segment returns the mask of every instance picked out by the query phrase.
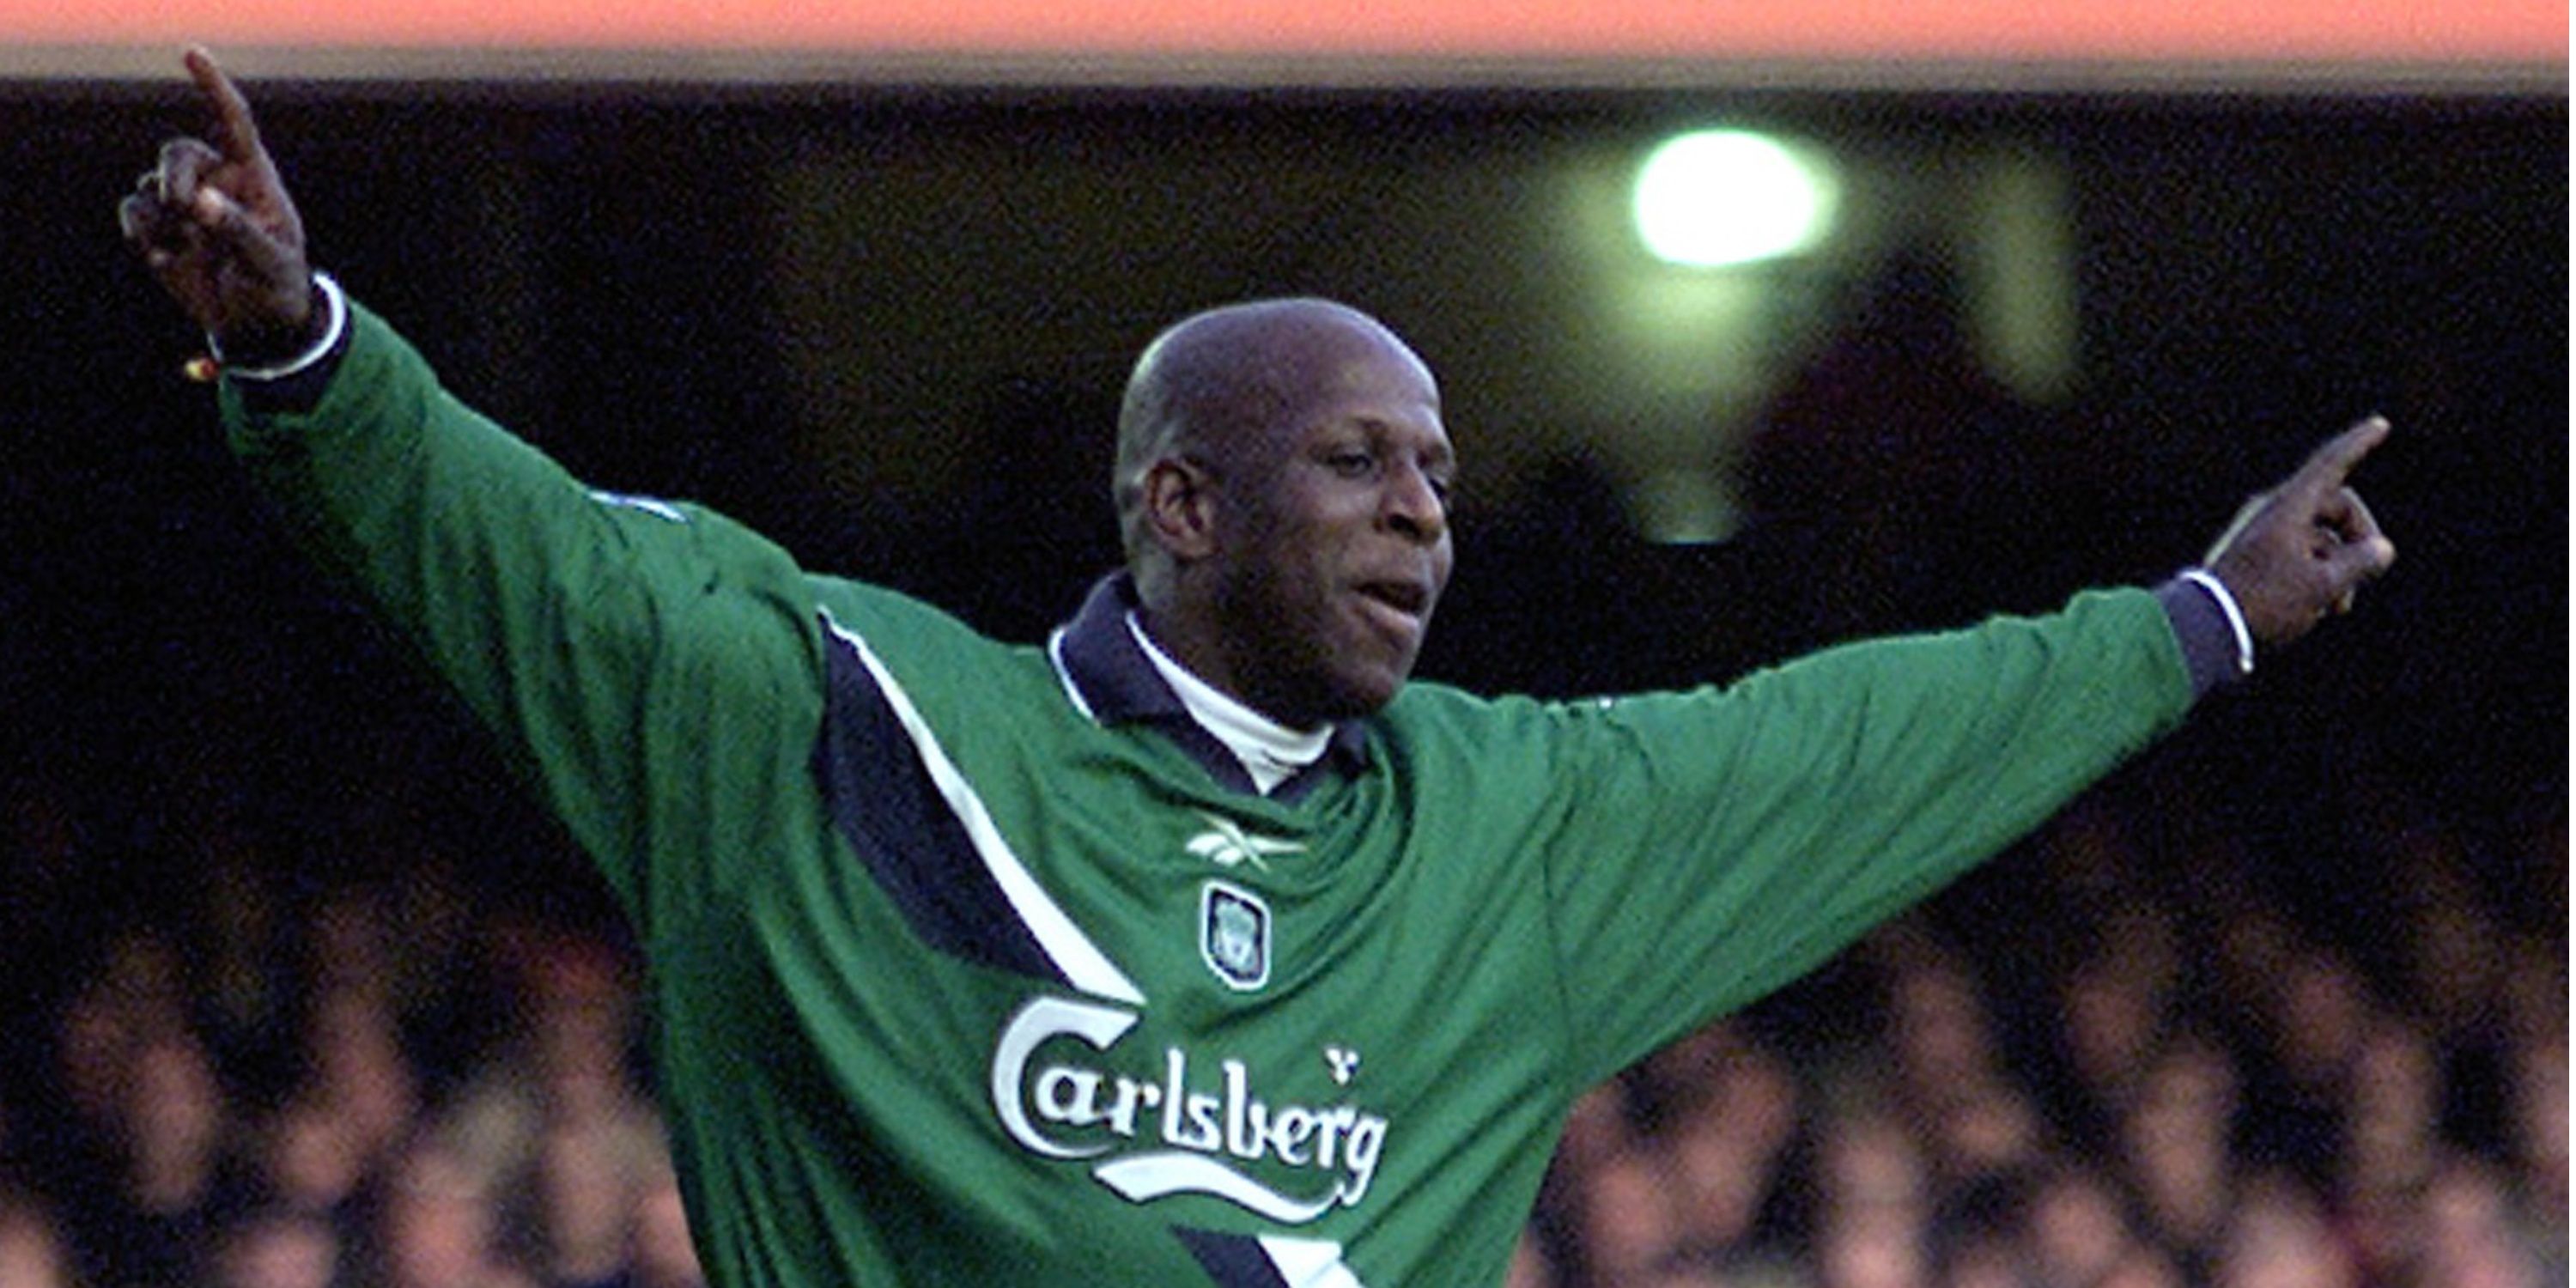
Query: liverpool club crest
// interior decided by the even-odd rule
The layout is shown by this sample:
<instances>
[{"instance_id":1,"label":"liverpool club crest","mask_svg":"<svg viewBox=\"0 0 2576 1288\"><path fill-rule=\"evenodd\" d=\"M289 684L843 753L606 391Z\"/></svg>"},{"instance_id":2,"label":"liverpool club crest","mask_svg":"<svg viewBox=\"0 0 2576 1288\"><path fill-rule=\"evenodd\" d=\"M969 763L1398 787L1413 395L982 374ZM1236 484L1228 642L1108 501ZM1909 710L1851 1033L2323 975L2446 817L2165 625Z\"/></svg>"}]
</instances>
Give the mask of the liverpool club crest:
<instances>
[{"instance_id":1,"label":"liverpool club crest","mask_svg":"<svg viewBox=\"0 0 2576 1288\"><path fill-rule=\"evenodd\" d=\"M1270 970L1271 950L1271 921L1268 907L1257 895L1222 881L1207 881L1202 888L1201 943L1203 959L1218 978L1237 991L1257 990L1266 984Z\"/></svg>"}]
</instances>

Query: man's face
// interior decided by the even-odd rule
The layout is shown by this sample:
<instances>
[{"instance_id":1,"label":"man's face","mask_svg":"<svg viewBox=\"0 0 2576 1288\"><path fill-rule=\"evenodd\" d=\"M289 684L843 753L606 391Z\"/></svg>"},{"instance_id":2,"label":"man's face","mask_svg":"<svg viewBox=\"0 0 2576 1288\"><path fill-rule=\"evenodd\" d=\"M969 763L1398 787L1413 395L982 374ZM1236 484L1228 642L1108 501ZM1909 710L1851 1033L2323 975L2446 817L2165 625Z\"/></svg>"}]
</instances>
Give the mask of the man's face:
<instances>
[{"instance_id":1,"label":"man's face","mask_svg":"<svg viewBox=\"0 0 2576 1288\"><path fill-rule=\"evenodd\" d=\"M1352 330L1313 356L1308 393L1264 426L1250 427L1215 465L1220 502L1211 563L1226 675L1209 677L1273 718L1301 728L1375 711L1391 699L1410 673L1454 558L1445 507L1456 464L1440 418L1437 388L1424 364L1389 333Z\"/></svg>"}]
</instances>

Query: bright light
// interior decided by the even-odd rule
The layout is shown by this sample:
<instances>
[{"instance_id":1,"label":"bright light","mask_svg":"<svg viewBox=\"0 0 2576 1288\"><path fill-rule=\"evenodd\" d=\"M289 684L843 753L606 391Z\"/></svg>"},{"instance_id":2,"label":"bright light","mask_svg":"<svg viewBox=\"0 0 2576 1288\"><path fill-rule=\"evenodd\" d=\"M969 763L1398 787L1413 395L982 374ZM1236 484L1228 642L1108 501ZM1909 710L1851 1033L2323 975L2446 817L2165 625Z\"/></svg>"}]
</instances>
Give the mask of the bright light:
<instances>
[{"instance_id":1,"label":"bright light","mask_svg":"<svg viewBox=\"0 0 2576 1288\"><path fill-rule=\"evenodd\" d=\"M1639 172L1634 195L1634 213L1639 233L1650 252L1666 262L1694 267L1735 265L1796 254L1815 247L1832 224L1839 188L1829 164L1761 133L1714 129L1677 136L1656 148Z\"/></svg>"}]
</instances>

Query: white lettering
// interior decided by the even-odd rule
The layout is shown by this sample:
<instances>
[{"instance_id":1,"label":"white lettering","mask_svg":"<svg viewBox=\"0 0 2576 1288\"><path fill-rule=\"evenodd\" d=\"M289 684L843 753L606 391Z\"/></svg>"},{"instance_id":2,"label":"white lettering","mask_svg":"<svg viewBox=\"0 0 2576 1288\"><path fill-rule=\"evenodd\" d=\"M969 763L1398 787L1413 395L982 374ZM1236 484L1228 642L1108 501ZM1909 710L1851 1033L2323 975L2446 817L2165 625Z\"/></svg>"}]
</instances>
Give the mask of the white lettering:
<instances>
[{"instance_id":1,"label":"white lettering","mask_svg":"<svg viewBox=\"0 0 2576 1288\"><path fill-rule=\"evenodd\" d=\"M1101 1075L1094 1072L1054 1066L1041 1073L1036 1083L1035 1098L1040 1115L1050 1121L1086 1126L1098 1121L1101 1116L1095 1105Z\"/></svg>"},{"instance_id":2,"label":"white lettering","mask_svg":"<svg viewBox=\"0 0 2576 1288\"><path fill-rule=\"evenodd\" d=\"M996 1046L990 1084L993 1106L1006 1131L1023 1146L1046 1157L1069 1159L1094 1157L1109 1150L1107 1145L1062 1146L1040 1134L1028 1120L1021 1098L1027 1063L1040 1044L1052 1037L1068 1034L1104 1051L1136 1023L1137 1017L1131 1012L1053 998L1039 998L1024 1006L1006 1026Z\"/></svg>"},{"instance_id":3,"label":"white lettering","mask_svg":"<svg viewBox=\"0 0 2576 1288\"><path fill-rule=\"evenodd\" d=\"M1190 1130L1186 1137L1170 1142L1187 1148L1213 1153L1222 1148L1222 1142L1218 1117L1222 1102L1219 1096L1211 1094L1192 1094L1186 1097Z\"/></svg>"},{"instance_id":4,"label":"white lettering","mask_svg":"<svg viewBox=\"0 0 2576 1288\"><path fill-rule=\"evenodd\" d=\"M1215 1119L1220 1099L1213 1095L1189 1093L1186 1088L1187 1055L1177 1047L1166 1051L1166 1082L1163 1089L1164 1111L1163 1138L1167 1144L1201 1152L1216 1152L1220 1147L1222 1139ZM1189 1130L1184 1131L1181 1124L1186 1116Z\"/></svg>"},{"instance_id":5,"label":"white lettering","mask_svg":"<svg viewBox=\"0 0 2576 1288\"><path fill-rule=\"evenodd\" d=\"M1133 1138L1135 1134L1135 1116L1139 1107L1151 1109L1160 1098L1160 1089L1150 1084L1140 1084L1125 1076L1119 1076L1115 1084L1115 1098L1109 1112L1109 1128L1120 1137Z\"/></svg>"},{"instance_id":6,"label":"white lettering","mask_svg":"<svg viewBox=\"0 0 2576 1288\"><path fill-rule=\"evenodd\" d=\"M1356 1111L1347 1106L1324 1111L1318 1115L1318 1125L1321 1129L1316 1162L1317 1166L1329 1169L1337 1166L1335 1161L1336 1141L1339 1134L1349 1129L1356 1116Z\"/></svg>"},{"instance_id":7,"label":"white lettering","mask_svg":"<svg viewBox=\"0 0 2576 1288\"><path fill-rule=\"evenodd\" d=\"M1363 1198L1373 1178L1388 1125L1382 1117L1362 1115L1352 1126L1346 1144L1349 1178L1343 1187L1345 1204L1355 1204Z\"/></svg>"},{"instance_id":8,"label":"white lettering","mask_svg":"<svg viewBox=\"0 0 2576 1288\"><path fill-rule=\"evenodd\" d=\"M1215 1196L1280 1222L1308 1222L1335 1206L1356 1206L1372 1185L1388 1133L1388 1121L1352 1105L1271 1104L1256 1093L1253 1068L1240 1058L1219 1059L1217 1088L1192 1087L1190 1053L1177 1046L1164 1049L1160 1079L1139 1078L1074 1057L1040 1062L1050 1043L1065 1037L1104 1054L1135 1027L1139 1017L1129 1010L1057 998L1040 998L1020 1008L997 1038L990 1087L995 1112L1009 1138L1040 1156L1066 1160L1099 1159L1159 1128L1160 1150L1107 1157L1091 1168L1098 1181L1136 1203L1187 1192ZM1238 1170L1228 1159L1322 1172L1333 1178L1310 1198L1293 1198Z\"/></svg>"},{"instance_id":9,"label":"white lettering","mask_svg":"<svg viewBox=\"0 0 2576 1288\"><path fill-rule=\"evenodd\" d=\"M1266 1153L1262 1121L1266 1114L1266 1108L1251 1098L1248 1088L1248 1070L1241 1061L1229 1059L1222 1063L1226 1087L1226 1150L1238 1158L1257 1161Z\"/></svg>"},{"instance_id":10,"label":"white lettering","mask_svg":"<svg viewBox=\"0 0 2576 1288\"><path fill-rule=\"evenodd\" d=\"M1295 1166L1306 1166L1308 1161L1304 1153L1306 1138L1314 1131L1315 1115L1303 1106L1291 1105L1284 1108L1273 1122L1272 1137L1273 1147L1280 1161Z\"/></svg>"}]
</instances>

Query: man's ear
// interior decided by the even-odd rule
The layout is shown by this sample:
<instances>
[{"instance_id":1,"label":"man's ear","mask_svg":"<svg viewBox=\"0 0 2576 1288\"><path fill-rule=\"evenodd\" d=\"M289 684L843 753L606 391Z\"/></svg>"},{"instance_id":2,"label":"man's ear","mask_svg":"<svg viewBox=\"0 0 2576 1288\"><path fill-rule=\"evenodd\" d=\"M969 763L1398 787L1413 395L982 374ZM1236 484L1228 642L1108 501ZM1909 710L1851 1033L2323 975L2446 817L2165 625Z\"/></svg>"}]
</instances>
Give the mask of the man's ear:
<instances>
[{"instance_id":1,"label":"man's ear","mask_svg":"<svg viewBox=\"0 0 2576 1288\"><path fill-rule=\"evenodd\" d=\"M1215 522L1218 499L1213 475L1198 463L1179 457L1162 457L1147 469L1142 480L1142 505L1147 524L1159 544L1177 561L1190 562L1212 555L1216 546Z\"/></svg>"}]
</instances>

